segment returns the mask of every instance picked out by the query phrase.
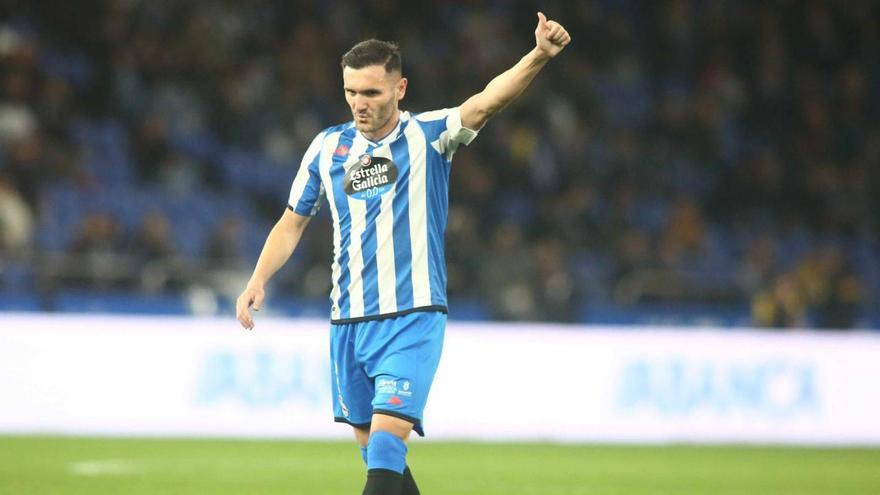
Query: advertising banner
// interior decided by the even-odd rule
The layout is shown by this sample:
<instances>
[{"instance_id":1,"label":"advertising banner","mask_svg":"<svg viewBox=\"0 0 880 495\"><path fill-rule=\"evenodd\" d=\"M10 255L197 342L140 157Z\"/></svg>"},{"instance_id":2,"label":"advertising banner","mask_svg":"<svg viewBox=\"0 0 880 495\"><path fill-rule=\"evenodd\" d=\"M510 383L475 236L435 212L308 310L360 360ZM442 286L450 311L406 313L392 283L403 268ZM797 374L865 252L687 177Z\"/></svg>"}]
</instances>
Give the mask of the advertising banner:
<instances>
[{"instance_id":1,"label":"advertising banner","mask_svg":"<svg viewBox=\"0 0 880 495\"><path fill-rule=\"evenodd\" d=\"M802 331L775 333L753 330L688 329L449 323L444 353L424 418L425 431L432 438L484 440L532 440L649 443L682 442L711 443L880 444L880 335L872 333L826 334ZM242 331L233 319L4 314L0 315L0 432L123 435L167 435L289 438L351 438L350 428L334 423L331 412L328 322L261 318L254 332Z\"/></svg>"}]
</instances>

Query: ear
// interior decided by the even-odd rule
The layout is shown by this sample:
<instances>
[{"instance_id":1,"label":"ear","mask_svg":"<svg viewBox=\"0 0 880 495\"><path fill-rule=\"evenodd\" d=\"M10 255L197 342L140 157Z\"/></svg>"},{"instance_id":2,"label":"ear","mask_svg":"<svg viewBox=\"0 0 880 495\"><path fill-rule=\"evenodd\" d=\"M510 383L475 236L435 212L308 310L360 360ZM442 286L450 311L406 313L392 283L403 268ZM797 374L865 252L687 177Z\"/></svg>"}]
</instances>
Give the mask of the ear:
<instances>
[{"instance_id":1,"label":"ear","mask_svg":"<svg viewBox=\"0 0 880 495\"><path fill-rule=\"evenodd\" d=\"M396 83L397 100L399 101L403 99L406 93L408 82L408 78L403 77Z\"/></svg>"}]
</instances>

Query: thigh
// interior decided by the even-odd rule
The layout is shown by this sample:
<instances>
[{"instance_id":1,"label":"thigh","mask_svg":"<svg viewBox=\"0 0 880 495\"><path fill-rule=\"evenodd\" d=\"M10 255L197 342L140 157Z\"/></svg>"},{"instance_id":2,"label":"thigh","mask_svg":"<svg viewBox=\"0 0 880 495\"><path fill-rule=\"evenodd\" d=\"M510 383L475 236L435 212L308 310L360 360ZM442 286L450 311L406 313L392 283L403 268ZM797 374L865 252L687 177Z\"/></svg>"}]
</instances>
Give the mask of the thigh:
<instances>
[{"instance_id":1,"label":"thigh","mask_svg":"<svg viewBox=\"0 0 880 495\"><path fill-rule=\"evenodd\" d=\"M337 422L349 423L357 427L368 429L372 418L372 400L375 394L373 381L366 373L362 365L357 359L355 349L355 339L358 324L343 324L339 325L331 325L330 339L331 371L331 385L334 417Z\"/></svg>"}]
</instances>

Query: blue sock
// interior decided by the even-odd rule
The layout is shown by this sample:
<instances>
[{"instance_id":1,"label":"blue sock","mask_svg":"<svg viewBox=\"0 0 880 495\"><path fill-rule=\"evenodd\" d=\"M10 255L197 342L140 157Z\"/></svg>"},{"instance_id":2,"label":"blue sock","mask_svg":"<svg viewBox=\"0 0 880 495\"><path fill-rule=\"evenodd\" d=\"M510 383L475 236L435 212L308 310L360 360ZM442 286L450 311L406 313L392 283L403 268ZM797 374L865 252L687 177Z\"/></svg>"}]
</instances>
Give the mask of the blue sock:
<instances>
[{"instance_id":1,"label":"blue sock","mask_svg":"<svg viewBox=\"0 0 880 495\"><path fill-rule=\"evenodd\" d=\"M362 458L365 464L368 464L368 448L366 447L360 447Z\"/></svg>"},{"instance_id":2,"label":"blue sock","mask_svg":"<svg viewBox=\"0 0 880 495\"><path fill-rule=\"evenodd\" d=\"M370 436L367 449L367 462L368 470L379 469L383 469L393 471L400 474L404 472L406 465L407 446L401 439L391 433L383 431L375 431Z\"/></svg>"}]
</instances>

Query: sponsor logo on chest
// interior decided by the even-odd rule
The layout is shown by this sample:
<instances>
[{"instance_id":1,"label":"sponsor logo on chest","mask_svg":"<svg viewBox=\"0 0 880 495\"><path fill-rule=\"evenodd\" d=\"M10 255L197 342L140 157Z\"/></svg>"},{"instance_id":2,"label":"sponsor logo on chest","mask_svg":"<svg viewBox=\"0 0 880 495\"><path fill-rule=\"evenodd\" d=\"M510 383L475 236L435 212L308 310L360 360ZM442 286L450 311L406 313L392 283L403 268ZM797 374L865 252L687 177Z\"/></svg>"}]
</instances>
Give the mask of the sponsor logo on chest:
<instances>
[{"instance_id":1,"label":"sponsor logo on chest","mask_svg":"<svg viewBox=\"0 0 880 495\"><path fill-rule=\"evenodd\" d=\"M365 153L345 174L343 181L343 189L347 195L356 199L367 199L377 197L387 192L392 188L398 177L398 166L391 160L384 157L376 157Z\"/></svg>"}]
</instances>

